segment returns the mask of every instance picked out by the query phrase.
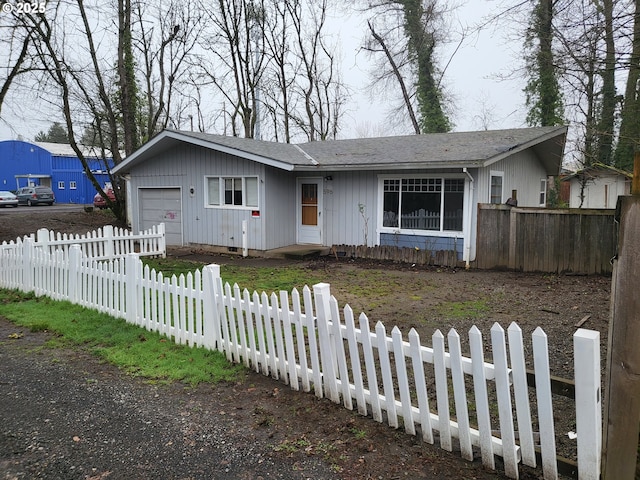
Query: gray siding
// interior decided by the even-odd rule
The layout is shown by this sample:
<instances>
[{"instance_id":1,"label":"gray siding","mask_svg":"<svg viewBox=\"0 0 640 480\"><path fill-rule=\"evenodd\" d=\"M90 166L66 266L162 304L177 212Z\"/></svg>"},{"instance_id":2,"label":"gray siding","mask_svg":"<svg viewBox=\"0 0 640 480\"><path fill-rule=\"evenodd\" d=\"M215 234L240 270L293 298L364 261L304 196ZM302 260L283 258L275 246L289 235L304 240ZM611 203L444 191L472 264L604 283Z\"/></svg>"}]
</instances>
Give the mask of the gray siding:
<instances>
[{"instance_id":1,"label":"gray siding","mask_svg":"<svg viewBox=\"0 0 640 480\"><path fill-rule=\"evenodd\" d=\"M263 187L265 198L265 206L262 213L266 220L264 224L266 237L264 244L266 250L296 244L296 209L298 202L296 194L296 178L294 174L270 167L266 167Z\"/></svg>"},{"instance_id":2,"label":"gray siding","mask_svg":"<svg viewBox=\"0 0 640 480\"><path fill-rule=\"evenodd\" d=\"M132 194L137 196L137 189L144 187L182 187L182 204L185 244L204 244L242 248L242 220L248 220L248 249L265 250L265 234L264 225L267 219L264 214L265 196L264 187L265 167L261 164L218 152L190 145L183 145L164 152L156 157L153 162L144 163L132 171ZM206 189L205 176L255 176L259 177L259 207L261 214L259 218L252 218L250 209L230 209L205 207ZM134 208L132 222L135 230L140 226L138 215ZM191 187L195 193L190 194Z\"/></svg>"},{"instance_id":3,"label":"gray siding","mask_svg":"<svg viewBox=\"0 0 640 480\"><path fill-rule=\"evenodd\" d=\"M540 181L548 176L546 172L532 151L526 150L506 159L501 160L484 169L480 170L477 184L478 198L479 203L489 203L490 171L504 171L503 184L503 202L507 200L511 195L512 190L517 190L518 206L523 207L539 207Z\"/></svg>"}]
</instances>

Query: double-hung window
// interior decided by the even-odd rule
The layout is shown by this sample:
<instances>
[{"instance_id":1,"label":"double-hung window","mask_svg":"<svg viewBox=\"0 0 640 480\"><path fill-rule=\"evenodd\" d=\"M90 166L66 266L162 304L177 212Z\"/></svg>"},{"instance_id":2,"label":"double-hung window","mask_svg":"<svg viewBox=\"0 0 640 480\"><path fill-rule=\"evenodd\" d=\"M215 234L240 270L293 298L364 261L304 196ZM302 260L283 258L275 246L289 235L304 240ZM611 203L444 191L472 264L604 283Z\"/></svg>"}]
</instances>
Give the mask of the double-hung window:
<instances>
[{"instance_id":1,"label":"double-hung window","mask_svg":"<svg viewBox=\"0 0 640 480\"><path fill-rule=\"evenodd\" d=\"M499 204L503 203L503 183L504 174L503 172L491 171L490 174L490 204Z\"/></svg>"},{"instance_id":2,"label":"double-hung window","mask_svg":"<svg viewBox=\"0 0 640 480\"><path fill-rule=\"evenodd\" d=\"M258 208L258 177L206 177L207 206L235 208Z\"/></svg>"},{"instance_id":3,"label":"double-hung window","mask_svg":"<svg viewBox=\"0 0 640 480\"><path fill-rule=\"evenodd\" d=\"M446 231L463 231L463 212L465 180L461 178L391 178L383 180L383 216L382 223L383 227L405 230Z\"/></svg>"}]
</instances>

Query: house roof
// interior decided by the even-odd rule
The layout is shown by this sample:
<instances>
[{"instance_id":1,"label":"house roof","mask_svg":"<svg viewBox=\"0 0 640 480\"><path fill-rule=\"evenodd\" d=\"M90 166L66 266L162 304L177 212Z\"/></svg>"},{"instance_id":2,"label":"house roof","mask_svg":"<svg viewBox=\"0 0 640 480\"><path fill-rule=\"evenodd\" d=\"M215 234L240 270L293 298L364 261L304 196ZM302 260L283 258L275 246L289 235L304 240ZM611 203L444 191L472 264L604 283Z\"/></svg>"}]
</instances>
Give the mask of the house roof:
<instances>
[{"instance_id":1,"label":"house roof","mask_svg":"<svg viewBox=\"0 0 640 480\"><path fill-rule=\"evenodd\" d=\"M33 142L33 144L46 150L54 156L75 157L78 156L70 144L64 144L48 142ZM95 147L83 145L79 145L79 148L86 158L102 158L99 147ZM111 151L105 151L105 155L109 157L111 156Z\"/></svg>"},{"instance_id":2,"label":"house roof","mask_svg":"<svg viewBox=\"0 0 640 480\"><path fill-rule=\"evenodd\" d=\"M619 175L629 179L633 179L633 173L608 165L598 162L597 162L587 167L583 168L563 177L561 181L568 181L575 178L587 177L588 178L595 178L604 174L607 175Z\"/></svg>"},{"instance_id":3,"label":"house roof","mask_svg":"<svg viewBox=\"0 0 640 480\"><path fill-rule=\"evenodd\" d=\"M127 173L138 164L150 160L161 152L180 144L191 144L227 153L289 171L330 170L366 170L386 168L400 169L449 168L467 168L486 167L514 153L531 148L541 161L550 175L558 175L562 159L567 127L561 126L486 131L433 134L323 141L295 144L277 143L251 139L185 131L165 130L152 139L113 169L113 173Z\"/></svg>"}]
</instances>

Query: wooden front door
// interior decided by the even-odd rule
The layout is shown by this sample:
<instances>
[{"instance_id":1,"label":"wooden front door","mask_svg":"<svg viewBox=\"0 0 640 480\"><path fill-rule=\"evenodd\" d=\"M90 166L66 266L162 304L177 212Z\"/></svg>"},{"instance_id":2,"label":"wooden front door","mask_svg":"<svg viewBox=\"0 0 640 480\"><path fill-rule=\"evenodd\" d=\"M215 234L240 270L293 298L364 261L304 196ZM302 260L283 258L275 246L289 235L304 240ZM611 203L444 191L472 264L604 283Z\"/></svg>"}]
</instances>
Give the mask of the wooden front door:
<instances>
[{"instance_id":1,"label":"wooden front door","mask_svg":"<svg viewBox=\"0 0 640 480\"><path fill-rule=\"evenodd\" d=\"M298 238L298 243L303 244L322 244L322 194L323 182L322 178L298 178L297 198L298 206L297 210Z\"/></svg>"}]
</instances>

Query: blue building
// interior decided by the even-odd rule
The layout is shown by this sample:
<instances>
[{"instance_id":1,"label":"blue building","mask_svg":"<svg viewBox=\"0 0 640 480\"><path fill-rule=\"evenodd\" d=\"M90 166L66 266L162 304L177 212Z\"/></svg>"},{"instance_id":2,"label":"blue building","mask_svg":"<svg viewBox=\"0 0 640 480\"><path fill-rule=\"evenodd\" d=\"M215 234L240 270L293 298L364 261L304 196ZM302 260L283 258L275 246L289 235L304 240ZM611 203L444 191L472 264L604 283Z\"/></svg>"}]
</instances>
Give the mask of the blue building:
<instances>
[{"instance_id":1,"label":"blue building","mask_svg":"<svg viewBox=\"0 0 640 480\"><path fill-rule=\"evenodd\" d=\"M80 161L70 145L40 142L31 143L18 140L0 141L0 190L15 190L21 187L32 185L41 185L50 187L54 192L57 203L67 203L92 204L96 190L85 174ZM104 185L109 182L108 168L113 166L112 159L103 159L98 157L97 152L88 151L84 153L91 170L100 184Z\"/></svg>"}]
</instances>

